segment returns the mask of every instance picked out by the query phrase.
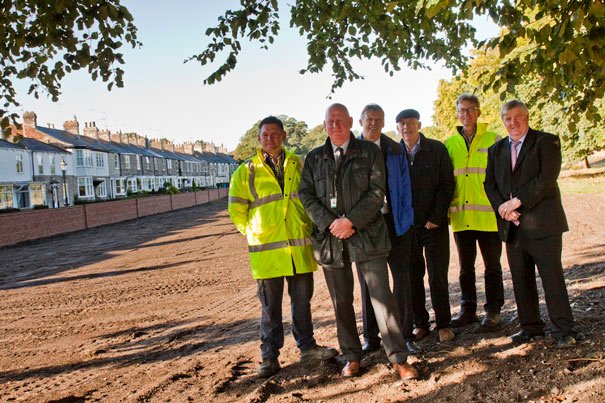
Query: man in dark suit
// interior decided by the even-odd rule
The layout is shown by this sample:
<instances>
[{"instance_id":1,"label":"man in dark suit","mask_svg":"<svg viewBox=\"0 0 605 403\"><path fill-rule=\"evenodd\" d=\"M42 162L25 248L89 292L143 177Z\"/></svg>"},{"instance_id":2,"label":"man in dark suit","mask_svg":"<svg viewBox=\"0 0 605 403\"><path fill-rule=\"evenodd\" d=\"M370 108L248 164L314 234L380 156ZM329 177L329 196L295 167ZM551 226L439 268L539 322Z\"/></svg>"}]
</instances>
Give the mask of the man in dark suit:
<instances>
[{"instance_id":1,"label":"man in dark suit","mask_svg":"<svg viewBox=\"0 0 605 403\"><path fill-rule=\"evenodd\" d=\"M561 165L560 141L556 135L531 129L528 124L528 109L522 101L513 100L503 104L501 116L509 136L497 142L489 148L485 184L485 189L496 215L500 239L506 243L507 255L512 277L521 331L511 336L514 344L525 343L544 335L544 323L540 317L538 294L535 273L536 265L542 282L553 335L561 348L571 346L584 336L574 331L574 320L565 283L561 259L562 249L562 233L568 230L557 181Z\"/></svg>"}]
</instances>

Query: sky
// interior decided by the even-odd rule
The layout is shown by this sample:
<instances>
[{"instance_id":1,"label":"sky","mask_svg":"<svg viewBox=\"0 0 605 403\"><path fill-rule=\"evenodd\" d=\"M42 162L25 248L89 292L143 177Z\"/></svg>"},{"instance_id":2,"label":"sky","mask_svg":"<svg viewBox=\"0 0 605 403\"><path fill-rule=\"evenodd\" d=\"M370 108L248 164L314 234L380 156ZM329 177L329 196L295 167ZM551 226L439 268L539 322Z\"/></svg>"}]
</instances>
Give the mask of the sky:
<instances>
[{"instance_id":1,"label":"sky","mask_svg":"<svg viewBox=\"0 0 605 403\"><path fill-rule=\"evenodd\" d=\"M242 136L259 120L269 115L286 115L307 123L310 128L322 123L326 107L334 102L345 103L354 119L354 129L359 130L358 117L363 106L371 102L380 104L385 111L385 131L395 130L394 118L401 109L412 108L419 110L424 127L432 124L433 105L439 80L451 78L451 71L433 63L431 71L403 69L392 77L385 73L378 59L354 62L355 70L366 79L347 83L328 99L332 82L330 70L317 74L298 74L307 65L306 40L288 26L289 11L284 2L280 2L281 26L280 34L268 50L260 49L260 43L244 41L236 68L219 83L208 86L202 82L220 64L201 66L195 62L183 63L186 58L202 51L208 42L204 34L206 28L216 25L217 18L229 8L238 8L239 0L183 0L171 2L156 0L145 1L125 0L121 3L130 9L138 29L138 40L144 44L140 49L122 48L126 64L121 67L125 70L124 87L106 91L106 82L92 80L85 70L68 74L62 81L62 94L57 103L42 95L39 100L27 95L28 81L15 83L20 104L16 112L35 111L39 126L54 124L56 128L63 128L63 122L77 116L82 131L85 122L95 122L98 128L112 131L133 132L153 138L167 138L177 143L200 140L226 146L229 151L234 150ZM486 23L483 30L494 32Z\"/></svg>"}]
</instances>

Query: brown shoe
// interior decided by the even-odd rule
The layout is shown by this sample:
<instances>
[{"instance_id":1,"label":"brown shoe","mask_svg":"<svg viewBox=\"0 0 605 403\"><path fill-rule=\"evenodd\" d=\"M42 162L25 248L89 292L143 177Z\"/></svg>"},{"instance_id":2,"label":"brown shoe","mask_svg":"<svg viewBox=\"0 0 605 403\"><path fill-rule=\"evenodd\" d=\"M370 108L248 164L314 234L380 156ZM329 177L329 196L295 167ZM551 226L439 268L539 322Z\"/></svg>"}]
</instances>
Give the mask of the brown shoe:
<instances>
[{"instance_id":1,"label":"brown shoe","mask_svg":"<svg viewBox=\"0 0 605 403\"><path fill-rule=\"evenodd\" d=\"M393 365L393 369L398 373L402 380L409 380L418 378L418 373L416 369L414 367L407 363L396 363L394 364Z\"/></svg>"},{"instance_id":2,"label":"brown shoe","mask_svg":"<svg viewBox=\"0 0 605 403\"><path fill-rule=\"evenodd\" d=\"M353 361L347 361L346 365L345 366L342 370L341 372L342 376L347 377L351 377L358 376L360 373L360 361L356 360L351 360Z\"/></svg>"},{"instance_id":3,"label":"brown shoe","mask_svg":"<svg viewBox=\"0 0 605 403\"><path fill-rule=\"evenodd\" d=\"M415 328L413 331L414 337L415 335L415 340L417 341L421 340L426 337L430 334L430 330L427 328Z\"/></svg>"},{"instance_id":4,"label":"brown shoe","mask_svg":"<svg viewBox=\"0 0 605 403\"><path fill-rule=\"evenodd\" d=\"M445 342L453 340L455 337L455 335L451 329L452 328L443 328L439 329L439 338L440 342Z\"/></svg>"}]
</instances>

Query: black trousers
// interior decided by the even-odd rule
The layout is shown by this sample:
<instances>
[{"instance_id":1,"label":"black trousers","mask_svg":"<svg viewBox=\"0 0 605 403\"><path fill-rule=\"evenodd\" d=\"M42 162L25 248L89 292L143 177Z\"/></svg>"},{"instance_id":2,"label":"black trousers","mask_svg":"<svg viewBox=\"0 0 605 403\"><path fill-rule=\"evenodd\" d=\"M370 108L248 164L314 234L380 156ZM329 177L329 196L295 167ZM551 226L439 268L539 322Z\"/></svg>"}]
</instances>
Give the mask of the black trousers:
<instances>
[{"instance_id":1,"label":"black trousers","mask_svg":"<svg viewBox=\"0 0 605 403\"><path fill-rule=\"evenodd\" d=\"M406 362L407 356L402 336L399 317L394 296L389 287L388 272L386 258L378 258L368 261L355 263L358 270L362 272L368 287L373 308L375 312L378 325L387 357L391 363L401 363ZM362 351L357 328L353 302L354 298L353 293L354 282L351 261L345 260L345 267L334 269L324 269L324 274L335 312L338 341L344 359L348 361L355 360L360 360Z\"/></svg>"},{"instance_id":2,"label":"black trousers","mask_svg":"<svg viewBox=\"0 0 605 403\"><path fill-rule=\"evenodd\" d=\"M393 280L393 293L395 297L400 318L403 337L407 340L413 340L413 311L410 276L409 272L410 268L410 258L413 236L413 229L411 228L405 233L398 237L395 234L392 218L389 213L385 217L391 240L392 248L388 258L388 263ZM365 280L361 271L357 270L361 293L363 328L363 336L365 341L373 345L377 345L380 343L379 330L374 311L371 303L369 291Z\"/></svg>"},{"instance_id":3,"label":"black trousers","mask_svg":"<svg viewBox=\"0 0 605 403\"><path fill-rule=\"evenodd\" d=\"M502 243L497 232L466 230L453 233L457 248L460 271L459 278L461 290L461 311L476 312L477 308L477 297L475 264L477 253L477 244L479 245L485 268L484 276L486 300L484 310L488 313L499 314L504 303L504 297L501 261Z\"/></svg>"},{"instance_id":4,"label":"black trousers","mask_svg":"<svg viewBox=\"0 0 605 403\"><path fill-rule=\"evenodd\" d=\"M431 300L435 315L436 329L449 327L451 316L448 283L449 253L449 234L447 224L431 230L422 227L415 227L411 256L410 276L412 291L412 299L414 315L414 326L418 328L429 328L429 314L425 305L424 274L428 272Z\"/></svg>"},{"instance_id":5,"label":"black trousers","mask_svg":"<svg viewBox=\"0 0 605 403\"><path fill-rule=\"evenodd\" d=\"M562 234L539 239L528 239L521 231L516 231L516 233L506 244L507 255L512 277L515 297L520 324L522 329L531 333L539 333L544 331L544 323L540 317L539 306L539 299L536 280L536 266L542 282L547 309L551 323L553 337L558 337L576 334L574 327L574 321L564 278L561 259L562 249Z\"/></svg>"},{"instance_id":6,"label":"black trousers","mask_svg":"<svg viewBox=\"0 0 605 403\"><path fill-rule=\"evenodd\" d=\"M313 273L303 273L290 276L257 280L257 295L262 307L260 332L261 338L261 355L263 359L277 359L279 351L284 345L284 332L282 316L282 304L284 288L284 283L288 282L288 293L290 297L292 332L298 347L302 352L311 349L316 346L313 330L310 301L313 295L314 287Z\"/></svg>"}]
</instances>

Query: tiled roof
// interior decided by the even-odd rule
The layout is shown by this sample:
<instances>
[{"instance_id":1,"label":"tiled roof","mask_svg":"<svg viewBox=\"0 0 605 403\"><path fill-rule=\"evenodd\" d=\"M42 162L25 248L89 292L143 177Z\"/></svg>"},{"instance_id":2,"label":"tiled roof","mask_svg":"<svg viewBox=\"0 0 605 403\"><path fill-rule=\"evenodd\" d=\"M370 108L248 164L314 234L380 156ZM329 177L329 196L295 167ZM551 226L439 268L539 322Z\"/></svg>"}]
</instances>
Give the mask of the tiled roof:
<instances>
[{"instance_id":1,"label":"tiled roof","mask_svg":"<svg viewBox=\"0 0 605 403\"><path fill-rule=\"evenodd\" d=\"M47 152L55 152L59 153L70 154L68 152L58 147L42 142L32 138L23 137L20 141L21 145L22 143L26 149L34 151Z\"/></svg>"},{"instance_id":2,"label":"tiled roof","mask_svg":"<svg viewBox=\"0 0 605 403\"><path fill-rule=\"evenodd\" d=\"M14 143L4 140L0 139L0 148L11 149L25 149L25 147L23 145Z\"/></svg>"}]
</instances>

